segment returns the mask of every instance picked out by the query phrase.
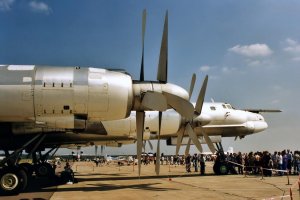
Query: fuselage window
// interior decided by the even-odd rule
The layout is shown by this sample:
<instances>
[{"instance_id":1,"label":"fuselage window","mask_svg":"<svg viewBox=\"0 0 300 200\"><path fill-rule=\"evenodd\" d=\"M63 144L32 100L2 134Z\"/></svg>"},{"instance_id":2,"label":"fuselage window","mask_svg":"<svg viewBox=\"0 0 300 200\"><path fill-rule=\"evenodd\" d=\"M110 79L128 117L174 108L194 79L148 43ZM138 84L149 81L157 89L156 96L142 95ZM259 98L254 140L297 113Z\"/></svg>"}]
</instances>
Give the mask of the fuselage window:
<instances>
[{"instance_id":1,"label":"fuselage window","mask_svg":"<svg viewBox=\"0 0 300 200\"><path fill-rule=\"evenodd\" d=\"M209 108L214 111L215 109L216 111L216 107L212 106Z\"/></svg>"},{"instance_id":2,"label":"fuselage window","mask_svg":"<svg viewBox=\"0 0 300 200\"><path fill-rule=\"evenodd\" d=\"M226 108L226 107L223 103L222 106L225 110Z\"/></svg>"},{"instance_id":3,"label":"fuselage window","mask_svg":"<svg viewBox=\"0 0 300 200\"><path fill-rule=\"evenodd\" d=\"M226 105L228 109L232 109L231 105L228 104Z\"/></svg>"}]
</instances>

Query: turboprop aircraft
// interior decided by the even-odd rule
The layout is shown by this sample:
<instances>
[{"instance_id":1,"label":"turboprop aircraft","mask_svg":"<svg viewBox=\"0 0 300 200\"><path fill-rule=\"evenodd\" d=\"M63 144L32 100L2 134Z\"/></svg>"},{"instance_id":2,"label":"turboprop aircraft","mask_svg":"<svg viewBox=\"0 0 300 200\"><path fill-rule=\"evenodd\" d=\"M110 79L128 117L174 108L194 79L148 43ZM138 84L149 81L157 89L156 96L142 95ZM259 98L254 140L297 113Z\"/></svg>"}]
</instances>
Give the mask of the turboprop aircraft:
<instances>
[{"instance_id":1,"label":"turboprop aircraft","mask_svg":"<svg viewBox=\"0 0 300 200\"><path fill-rule=\"evenodd\" d=\"M168 60L168 13L166 13L158 66L157 81L144 81L144 43L146 19L146 12L144 10L142 24L142 54L140 76L140 80L133 80L130 75L123 71L117 70L75 66L73 67L25 65L0 65L0 124L1 136L8 138L15 138L19 133L27 135L27 140L17 141L22 144L19 148L11 149L18 142L13 140L9 145L11 152L4 148L6 156L0 163L0 190L7 194L16 193L23 190L27 184L27 178L26 170L17 164L19 155L24 149L28 149L31 154L35 154L36 150L45 138L45 132L81 132L86 129L93 129L94 124L101 121L123 119L129 116L131 111L136 111L137 143L138 158L140 164L143 138L145 111L150 110L159 111L159 117L162 111L172 108L188 119L192 118L194 106L189 102L189 96L187 91L176 85L167 82ZM18 132L11 131L15 128L22 131ZM37 132L25 132L29 129Z\"/></svg>"},{"instance_id":2,"label":"turboprop aircraft","mask_svg":"<svg viewBox=\"0 0 300 200\"><path fill-rule=\"evenodd\" d=\"M167 145L176 145L176 153L177 155L181 144L187 144L186 155L192 142L196 145L200 152L203 152L201 144L207 144L213 154L216 150L213 144L216 144L217 150L222 152L221 137L237 137L242 138L248 135L265 130L268 126L262 115L257 113L263 111L276 112L279 110L240 110L234 109L229 103L209 102L204 102L204 96L208 78L206 76L194 108L199 108L201 103L202 112L195 112L195 116L192 120L188 120L172 109L167 110L161 114L161 129L159 129L159 113L155 111L145 111L145 122L143 140L156 140L163 139L167 141ZM119 147L124 144L131 144L137 142L136 112L131 112L130 116L126 119L95 122L87 128L79 132L73 132L67 129L44 129L28 126L19 126L19 124L12 124L11 130L13 137L0 137L0 147L5 150L22 149L22 141L28 141L32 135L38 135L35 133L44 133L42 142L31 148L25 148L33 157L34 163L40 163L37 165L20 164L32 173L34 170L38 176L48 176L54 173L51 167L48 163L43 162L51 151L59 147L101 145ZM222 161L215 164L216 173L220 173L220 168L223 168L222 173L225 174L226 163ZM47 148L51 149L43 156L41 156L37 159L34 151L39 152ZM191 96L192 90L191 88L189 95ZM194 87L192 82L190 88ZM192 79L196 79L194 75Z\"/></svg>"}]
</instances>

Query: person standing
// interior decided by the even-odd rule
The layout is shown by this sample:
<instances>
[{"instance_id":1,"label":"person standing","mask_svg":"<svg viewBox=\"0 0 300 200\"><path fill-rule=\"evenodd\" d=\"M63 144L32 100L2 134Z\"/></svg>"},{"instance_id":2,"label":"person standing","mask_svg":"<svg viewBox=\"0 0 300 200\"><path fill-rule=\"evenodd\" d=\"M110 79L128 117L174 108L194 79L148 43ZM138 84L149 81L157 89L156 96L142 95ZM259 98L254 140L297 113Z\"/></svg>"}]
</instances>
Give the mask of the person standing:
<instances>
[{"instance_id":1,"label":"person standing","mask_svg":"<svg viewBox=\"0 0 300 200\"><path fill-rule=\"evenodd\" d=\"M283 170L287 171L283 173L285 174L288 173L287 166L288 168L288 158L286 150L284 150L283 152L282 150L282 155L283 161L282 166L282 170Z\"/></svg>"},{"instance_id":2,"label":"person standing","mask_svg":"<svg viewBox=\"0 0 300 200\"><path fill-rule=\"evenodd\" d=\"M279 153L278 151L278 162L277 160L278 166L278 170L280 170L278 174L279 174L281 177L283 173L282 172L283 158L280 151Z\"/></svg>"},{"instance_id":3,"label":"person standing","mask_svg":"<svg viewBox=\"0 0 300 200\"><path fill-rule=\"evenodd\" d=\"M195 153L192 158L192 161L194 166L195 172L198 172L198 158L197 153Z\"/></svg>"},{"instance_id":4,"label":"person standing","mask_svg":"<svg viewBox=\"0 0 300 200\"><path fill-rule=\"evenodd\" d=\"M288 148L287 153L287 169L289 174L291 174L292 165L293 157L292 153Z\"/></svg>"},{"instance_id":5,"label":"person standing","mask_svg":"<svg viewBox=\"0 0 300 200\"><path fill-rule=\"evenodd\" d=\"M205 159L203 154L201 154L199 159L200 165L200 174L203 175L205 174Z\"/></svg>"},{"instance_id":6,"label":"person standing","mask_svg":"<svg viewBox=\"0 0 300 200\"><path fill-rule=\"evenodd\" d=\"M186 169L186 170L189 174L191 171L191 158L190 154L188 154L185 159Z\"/></svg>"},{"instance_id":7,"label":"person standing","mask_svg":"<svg viewBox=\"0 0 300 200\"><path fill-rule=\"evenodd\" d=\"M243 174L243 165L242 167L243 163L243 157L241 152L238 152L237 156L236 157L236 162L238 165L237 166L238 170L238 174Z\"/></svg>"}]
</instances>

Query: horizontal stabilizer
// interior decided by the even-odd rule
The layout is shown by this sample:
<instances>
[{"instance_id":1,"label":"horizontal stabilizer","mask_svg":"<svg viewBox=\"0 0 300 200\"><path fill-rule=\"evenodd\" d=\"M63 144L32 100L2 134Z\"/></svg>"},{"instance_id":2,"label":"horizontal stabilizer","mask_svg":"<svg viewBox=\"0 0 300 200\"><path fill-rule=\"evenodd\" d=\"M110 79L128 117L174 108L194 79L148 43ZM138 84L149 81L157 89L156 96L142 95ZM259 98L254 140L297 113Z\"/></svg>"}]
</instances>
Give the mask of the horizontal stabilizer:
<instances>
[{"instance_id":1,"label":"horizontal stabilizer","mask_svg":"<svg viewBox=\"0 0 300 200\"><path fill-rule=\"evenodd\" d=\"M254 113L271 112L269 113L273 112L271 113L276 112L283 112L281 110L271 109L244 109L242 110Z\"/></svg>"}]
</instances>

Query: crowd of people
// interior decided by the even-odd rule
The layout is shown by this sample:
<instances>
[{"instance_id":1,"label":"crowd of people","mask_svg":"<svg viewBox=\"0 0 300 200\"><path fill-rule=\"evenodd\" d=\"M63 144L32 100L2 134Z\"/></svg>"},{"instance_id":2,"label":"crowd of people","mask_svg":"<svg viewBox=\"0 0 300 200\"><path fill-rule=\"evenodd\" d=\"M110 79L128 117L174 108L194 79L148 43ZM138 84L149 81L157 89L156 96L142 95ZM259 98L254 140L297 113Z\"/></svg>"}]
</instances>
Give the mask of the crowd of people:
<instances>
[{"instance_id":1,"label":"crowd of people","mask_svg":"<svg viewBox=\"0 0 300 200\"><path fill-rule=\"evenodd\" d=\"M236 153L231 153L225 154L225 161L230 169L230 173L243 174L245 173L250 174L259 174L263 173L264 176L280 175L289 174L299 174L300 170L300 151L295 151L293 152L289 150L277 151L271 153L267 151L260 152L260 151L255 152L243 153L240 152ZM186 172L200 172L201 176L205 174L205 161L216 161L218 154L214 155L209 154L205 155L200 153L191 155L168 155L166 156L162 153L159 161L161 165L185 165ZM156 153L149 155L145 153L142 157L142 164L145 165L152 164L156 164ZM97 167L98 166L106 163L104 158L96 158L94 161ZM137 164L136 156L129 156L128 164L133 163Z\"/></svg>"},{"instance_id":2,"label":"crowd of people","mask_svg":"<svg viewBox=\"0 0 300 200\"><path fill-rule=\"evenodd\" d=\"M293 152L289 150L277 151L271 153L267 151L258 152L240 153L242 152L225 154L225 160L228 164L231 169L231 173L242 174L246 173L251 174L259 174L263 173L265 177L266 176L290 174L300 174L300 151L295 151ZM215 161L218 156L214 155L195 154L191 156L190 154L186 155L174 156L175 155L165 156L162 154L160 158L160 164L162 165L166 164L175 165L186 165L186 172L191 172L192 167L196 173L199 169L201 174L205 174L205 161ZM142 157L142 162L146 165L152 163L156 163L156 156L146 156L148 155Z\"/></svg>"},{"instance_id":3,"label":"crowd of people","mask_svg":"<svg viewBox=\"0 0 300 200\"><path fill-rule=\"evenodd\" d=\"M289 174L299 174L300 170L300 151L295 151L293 152L289 150L277 151L271 153L267 151L259 152L255 152L243 153L240 152L227 155L227 161L233 164L234 167L238 169L236 173L243 174L243 170L244 171L251 174L260 174L262 169L263 174L266 176Z\"/></svg>"},{"instance_id":4,"label":"crowd of people","mask_svg":"<svg viewBox=\"0 0 300 200\"><path fill-rule=\"evenodd\" d=\"M185 165L186 167L186 171L190 173L192 167L194 168L195 172L198 172L198 168L200 168L200 174L203 175L205 174L205 161L211 161L213 156L209 155L199 154L195 154L192 156L189 154L185 156L183 155L177 155L179 156L174 155L170 155L166 156L162 153L160 157L160 165ZM152 156L146 155L142 156L142 162L145 166L152 163L156 164L156 153Z\"/></svg>"}]
</instances>

